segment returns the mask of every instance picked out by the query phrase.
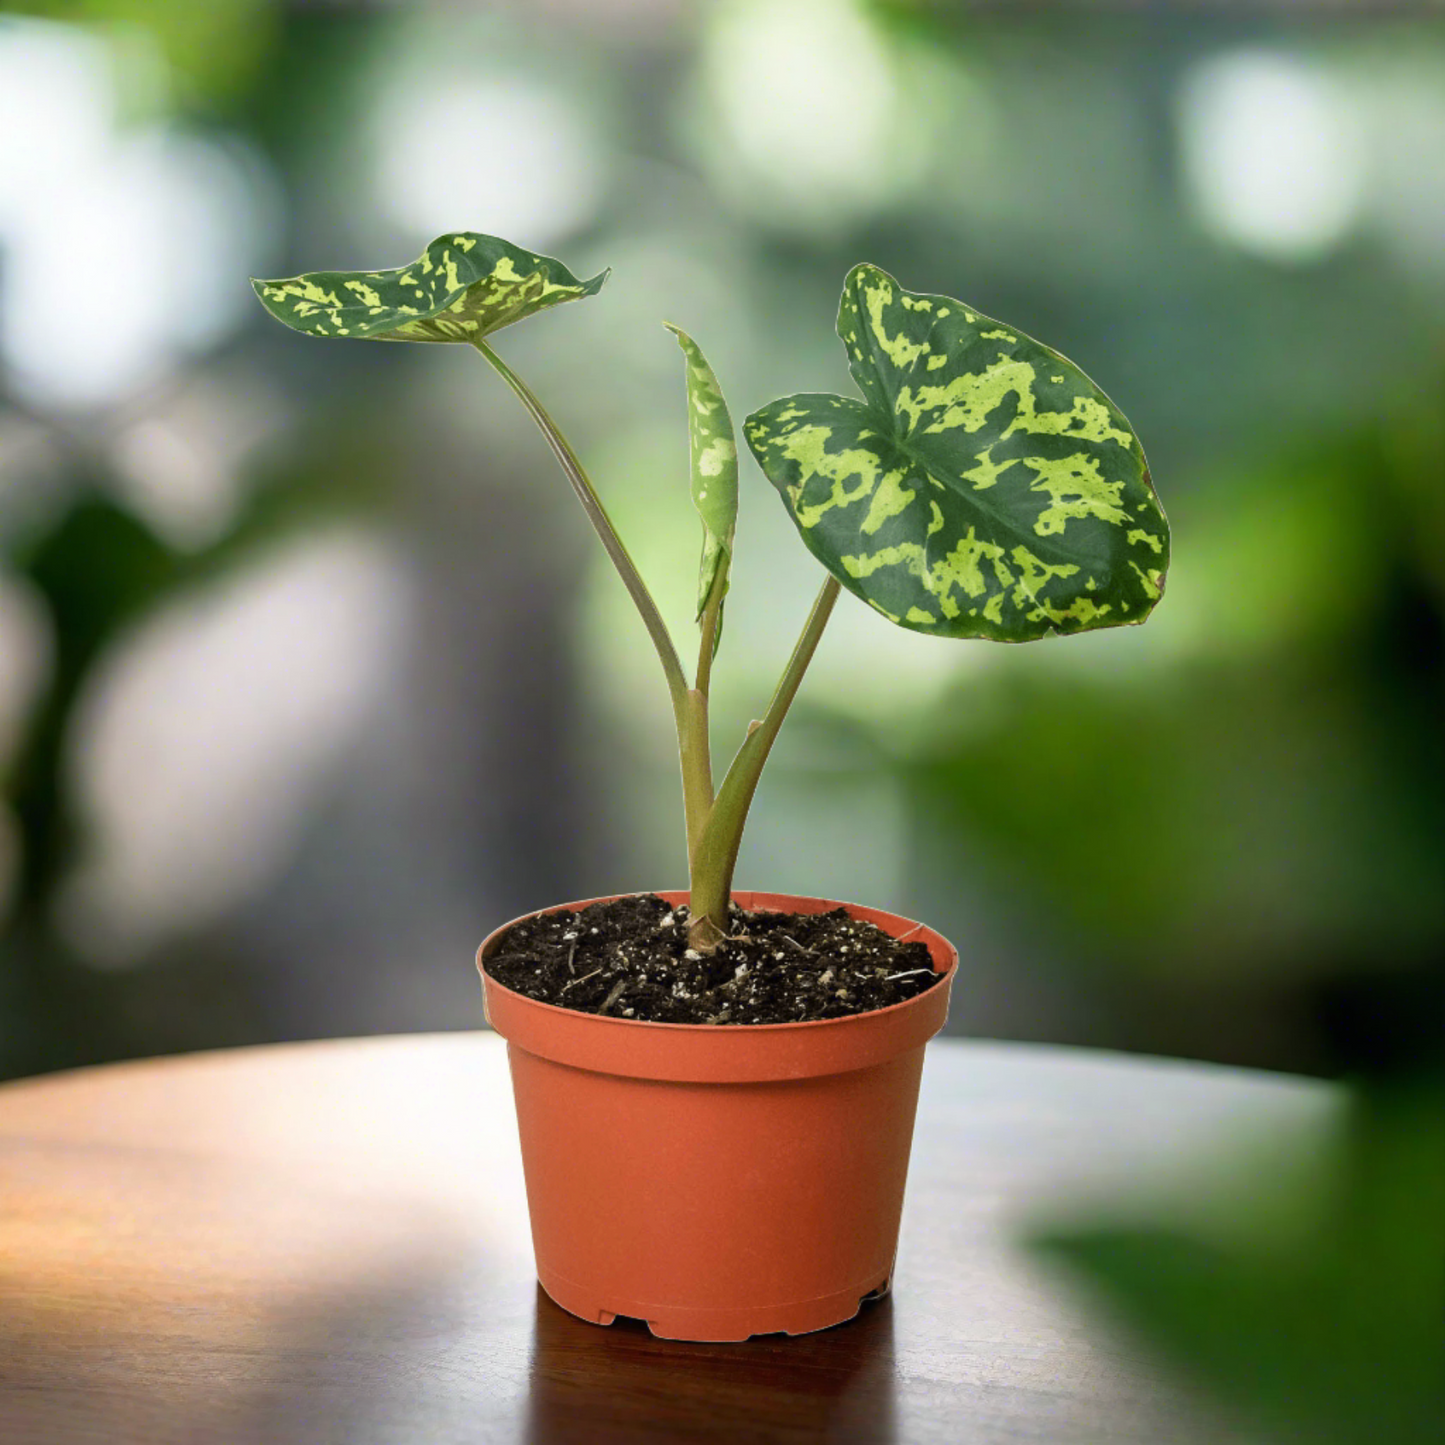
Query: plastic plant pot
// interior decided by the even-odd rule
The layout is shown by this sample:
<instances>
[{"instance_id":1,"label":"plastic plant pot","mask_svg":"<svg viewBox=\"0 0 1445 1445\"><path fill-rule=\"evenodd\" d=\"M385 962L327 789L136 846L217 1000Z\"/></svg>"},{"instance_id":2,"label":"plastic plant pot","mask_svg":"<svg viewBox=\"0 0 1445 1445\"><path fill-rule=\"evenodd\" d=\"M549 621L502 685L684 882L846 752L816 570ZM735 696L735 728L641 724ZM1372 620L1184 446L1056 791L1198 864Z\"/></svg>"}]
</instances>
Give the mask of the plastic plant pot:
<instances>
[{"instance_id":1,"label":"plastic plant pot","mask_svg":"<svg viewBox=\"0 0 1445 1445\"><path fill-rule=\"evenodd\" d=\"M852 1319L863 1301L887 1292L893 1270L925 1045L944 1025L957 950L923 925L875 909L812 898L737 890L733 899L744 909L817 914L838 907L900 939L923 941L943 981L904 1003L844 1018L770 1026L659 1024L585 1014L527 999L487 976L485 963L513 921L488 937L478 954L488 1021L507 1040L539 1281L553 1301L578 1317L606 1326L619 1315L642 1319L659 1338L731 1342L766 1333L800 1334ZM658 894L674 907L689 900L681 891Z\"/></svg>"}]
</instances>

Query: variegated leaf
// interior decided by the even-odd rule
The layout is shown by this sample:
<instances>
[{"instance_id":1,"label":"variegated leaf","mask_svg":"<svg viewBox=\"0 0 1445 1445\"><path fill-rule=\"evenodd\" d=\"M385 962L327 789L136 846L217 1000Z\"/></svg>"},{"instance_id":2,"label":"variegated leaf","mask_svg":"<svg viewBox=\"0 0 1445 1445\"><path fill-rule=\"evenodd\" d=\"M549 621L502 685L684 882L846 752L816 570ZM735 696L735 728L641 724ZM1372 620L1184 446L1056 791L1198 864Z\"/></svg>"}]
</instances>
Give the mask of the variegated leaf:
<instances>
[{"instance_id":1,"label":"variegated leaf","mask_svg":"<svg viewBox=\"0 0 1445 1445\"><path fill-rule=\"evenodd\" d=\"M913 294L872 265L859 265L846 278L837 325L864 401L833 395L797 395L774 402L746 418L744 434L811 551L845 587L904 628L940 635L1018 641L1143 621L1163 592L1170 536L1138 441L1124 416L1084 373L1052 349L947 297Z\"/></svg>"},{"instance_id":2,"label":"variegated leaf","mask_svg":"<svg viewBox=\"0 0 1445 1445\"><path fill-rule=\"evenodd\" d=\"M701 617L720 568L724 571L724 594L727 586L726 571L730 566L738 503L738 466L735 436L730 415L714 373L695 342L678 327L665 323L676 337L685 355L690 445L692 499L704 525L704 543L699 572L697 614Z\"/></svg>"},{"instance_id":3,"label":"variegated leaf","mask_svg":"<svg viewBox=\"0 0 1445 1445\"><path fill-rule=\"evenodd\" d=\"M291 328L315 336L427 342L472 342L548 307L598 293L608 273L581 282L563 264L486 234L458 232L439 237L410 265L387 271L315 272L288 279L251 282L259 298L273 316Z\"/></svg>"}]
</instances>

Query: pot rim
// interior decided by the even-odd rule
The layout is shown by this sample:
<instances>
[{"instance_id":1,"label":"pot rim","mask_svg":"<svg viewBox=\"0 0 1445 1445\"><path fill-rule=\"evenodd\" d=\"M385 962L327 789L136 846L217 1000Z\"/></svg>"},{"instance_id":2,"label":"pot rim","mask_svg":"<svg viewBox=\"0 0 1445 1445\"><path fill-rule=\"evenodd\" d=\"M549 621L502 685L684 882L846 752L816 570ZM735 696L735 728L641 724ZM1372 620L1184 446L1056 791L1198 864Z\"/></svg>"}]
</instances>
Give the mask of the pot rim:
<instances>
[{"instance_id":1,"label":"pot rim","mask_svg":"<svg viewBox=\"0 0 1445 1445\"><path fill-rule=\"evenodd\" d=\"M678 1034L757 1034L820 1029L846 1025L858 1019L877 1018L913 1007L941 987L945 987L958 967L958 951L926 924L871 906L807 895L776 894L762 890L733 889L732 900L762 898L821 903L827 906L816 910L788 909L739 903L748 912L826 912L839 907L867 921L876 921L867 915L885 915L911 925L903 934L889 935L897 941L908 941L920 933L932 934L946 944L951 955L945 967L939 968L934 957L934 969L939 981L929 989L897 1003L834 1018L765 1024L693 1024L634 1019L594 1014L535 999L512 990L488 973L484 965L488 949L493 949L511 928L529 919L567 910L578 911L595 903L615 901L622 898L655 896L675 906L689 898L689 889L675 890L640 890L551 905L520 915L492 931L477 950L476 965L488 989L493 989L533 1009L541 1009L568 1019L583 1018L605 1025L665 1031Z\"/></svg>"},{"instance_id":2,"label":"pot rim","mask_svg":"<svg viewBox=\"0 0 1445 1445\"><path fill-rule=\"evenodd\" d=\"M733 897L744 908L765 911L823 912L843 906L853 917L876 923L894 936L915 934L929 948L938 981L933 987L899 1003L838 1018L770 1024L685 1024L647 1021L592 1014L534 1000L508 989L485 972L485 957L506 930L526 918L636 894L618 894L537 910L494 931L477 954L487 1020L511 1047L561 1064L595 1072L674 1083L755 1083L817 1077L871 1067L925 1043L944 1026L958 955L953 945L930 927L875 908L806 896L737 889ZM656 895L674 906L687 900L687 890L656 890Z\"/></svg>"}]
</instances>

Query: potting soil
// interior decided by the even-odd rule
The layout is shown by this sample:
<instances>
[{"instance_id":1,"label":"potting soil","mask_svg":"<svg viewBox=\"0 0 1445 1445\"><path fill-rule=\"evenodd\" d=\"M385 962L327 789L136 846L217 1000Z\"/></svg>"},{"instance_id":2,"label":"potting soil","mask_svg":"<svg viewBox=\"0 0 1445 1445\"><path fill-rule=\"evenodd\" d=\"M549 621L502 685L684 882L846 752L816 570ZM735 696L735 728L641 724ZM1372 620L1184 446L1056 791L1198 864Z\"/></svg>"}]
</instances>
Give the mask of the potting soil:
<instances>
[{"instance_id":1,"label":"potting soil","mask_svg":"<svg viewBox=\"0 0 1445 1445\"><path fill-rule=\"evenodd\" d=\"M588 1013L642 1021L695 1024L776 1024L836 1018L887 1007L922 993L939 982L927 946L918 941L900 943L870 922L853 919L841 908L822 914L749 912L731 904L729 935L710 956L688 947L688 908L671 906L656 895L639 895L591 905L579 912L564 910L524 920L505 934L485 969L496 981L528 998Z\"/></svg>"}]
</instances>

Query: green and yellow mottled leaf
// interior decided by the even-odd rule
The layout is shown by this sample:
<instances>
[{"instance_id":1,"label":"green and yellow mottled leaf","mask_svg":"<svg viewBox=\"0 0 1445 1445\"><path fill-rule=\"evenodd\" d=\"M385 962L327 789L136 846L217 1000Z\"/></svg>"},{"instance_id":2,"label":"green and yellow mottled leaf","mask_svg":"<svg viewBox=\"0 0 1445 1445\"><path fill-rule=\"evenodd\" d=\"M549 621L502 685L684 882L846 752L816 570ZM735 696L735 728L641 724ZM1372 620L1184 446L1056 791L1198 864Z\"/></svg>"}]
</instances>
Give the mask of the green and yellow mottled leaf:
<instances>
[{"instance_id":1,"label":"green and yellow mottled leaf","mask_svg":"<svg viewBox=\"0 0 1445 1445\"><path fill-rule=\"evenodd\" d=\"M313 336L423 342L472 342L539 311L599 292L608 272L581 282L559 261L524 250L494 236L457 231L437 238L414 263L390 271L316 272L277 281L252 280L254 290L271 315L293 329Z\"/></svg>"},{"instance_id":2,"label":"green and yellow mottled leaf","mask_svg":"<svg viewBox=\"0 0 1445 1445\"><path fill-rule=\"evenodd\" d=\"M704 541L698 580L697 614L700 619L719 572L723 573L723 589L726 593L738 505L738 466L735 436L730 415L714 373L695 342L678 327L665 323L676 337L685 355L691 464L691 489L693 502L704 524Z\"/></svg>"},{"instance_id":3,"label":"green and yellow mottled leaf","mask_svg":"<svg viewBox=\"0 0 1445 1445\"><path fill-rule=\"evenodd\" d=\"M840 583L895 623L928 634L1019 641L1143 621L1163 593L1170 537L1139 442L1121 412L1082 371L1050 348L947 297L910 293L879 268L859 264L846 279L837 324L864 399L805 393L776 401L747 417L743 431L763 471L777 488L806 545Z\"/></svg>"}]
</instances>

